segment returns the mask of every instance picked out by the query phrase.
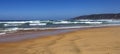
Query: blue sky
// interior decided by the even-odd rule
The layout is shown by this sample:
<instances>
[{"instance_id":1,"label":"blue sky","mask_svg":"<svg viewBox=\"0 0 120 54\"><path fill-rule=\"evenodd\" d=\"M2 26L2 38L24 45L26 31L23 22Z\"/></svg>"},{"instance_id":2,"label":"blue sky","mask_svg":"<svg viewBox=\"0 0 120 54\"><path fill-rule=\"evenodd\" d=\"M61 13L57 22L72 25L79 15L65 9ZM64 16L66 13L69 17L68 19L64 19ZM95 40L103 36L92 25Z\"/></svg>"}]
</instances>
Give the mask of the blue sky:
<instances>
[{"instance_id":1,"label":"blue sky","mask_svg":"<svg viewBox=\"0 0 120 54\"><path fill-rule=\"evenodd\" d=\"M105 13L120 13L120 0L0 0L0 20L30 20L35 19L33 20L37 19L41 20L56 19L65 19L74 17L82 15L94 14Z\"/></svg>"}]
</instances>

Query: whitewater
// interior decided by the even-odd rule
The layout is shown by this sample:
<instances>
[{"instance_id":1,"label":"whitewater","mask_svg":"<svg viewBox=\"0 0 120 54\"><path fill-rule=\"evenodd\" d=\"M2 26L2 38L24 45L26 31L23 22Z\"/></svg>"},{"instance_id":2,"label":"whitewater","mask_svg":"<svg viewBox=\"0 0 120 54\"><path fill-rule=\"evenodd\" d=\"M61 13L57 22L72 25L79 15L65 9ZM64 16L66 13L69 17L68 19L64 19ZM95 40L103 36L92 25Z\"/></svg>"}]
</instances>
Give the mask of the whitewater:
<instances>
[{"instance_id":1,"label":"whitewater","mask_svg":"<svg viewBox=\"0 0 120 54\"><path fill-rule=\"evenodd\" d=\"M111 26L119 26L120 24L120 20L112 19L102 19L96 20L86 19L83 19L79 20L62 20L54 21L48 20L44 21L40 20L33 20L25 21L27 20L19 21L15 20L17 21L13 20L15 21L10 20L12 21L6 21L8 20L4 21L0 21L0 35L3 35L7 33L11 33L15 32L19 30L40 30L55 29L64 29L79 28L85 28L96 27Z\"/></svg>"}]
</instances>

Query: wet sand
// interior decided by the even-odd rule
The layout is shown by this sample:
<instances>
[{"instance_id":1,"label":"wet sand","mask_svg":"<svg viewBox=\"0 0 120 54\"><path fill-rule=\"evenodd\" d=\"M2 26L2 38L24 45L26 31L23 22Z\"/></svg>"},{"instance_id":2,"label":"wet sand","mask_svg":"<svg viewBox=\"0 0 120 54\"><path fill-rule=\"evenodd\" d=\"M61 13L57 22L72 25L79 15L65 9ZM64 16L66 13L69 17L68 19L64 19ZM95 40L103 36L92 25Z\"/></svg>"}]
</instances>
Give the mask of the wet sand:
<instances>
[{"instance_id":1,"label":"wet sand","mask_svg":"<svg viewBox=\"0 0 120 54\"><path fill-rule=\"evenodd\" d=\"M55 30L51 29L49 30L29 30L23 31L23 30L11 33L3 34L5 35L0 35L0 43L13 42L18 42L31 39L43 37L48 36L52 35L50 36L54 35L61 34L74 31L78 29L59 29Z\"/></svg>"},{"instance_id":2,"label":"wet sand","mask_svg":"<svg viewBox=\"0 0 120 54\"><path fill-rule=\"evenodd\" d=\"M0 54L120 54L120 26L113 26L113 27L97 28L88 29L76 31L62 34L56 35L51 35L39 38L37 38L29 40L19 42L5 43L0 43Z\"/></svg>"}]
</instances>

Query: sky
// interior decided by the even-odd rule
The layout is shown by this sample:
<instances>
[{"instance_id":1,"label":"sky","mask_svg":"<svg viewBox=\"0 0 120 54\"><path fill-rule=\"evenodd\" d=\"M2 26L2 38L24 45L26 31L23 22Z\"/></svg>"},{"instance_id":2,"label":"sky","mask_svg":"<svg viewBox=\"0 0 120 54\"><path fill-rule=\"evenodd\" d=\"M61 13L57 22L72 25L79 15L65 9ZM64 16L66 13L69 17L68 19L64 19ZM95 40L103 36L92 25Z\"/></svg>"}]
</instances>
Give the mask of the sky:
<instances>
[{"instance_id":1,"label":"sky","mask_svg":"<svg viewBox=\"0 0 120 54\"><path fill-rule=\"evenodd\" d=\"M0 0L0 20L56 20L67 19L83 15L97 14L108 13L120 13L120 0Z\"/></svg>"}]
</instances>

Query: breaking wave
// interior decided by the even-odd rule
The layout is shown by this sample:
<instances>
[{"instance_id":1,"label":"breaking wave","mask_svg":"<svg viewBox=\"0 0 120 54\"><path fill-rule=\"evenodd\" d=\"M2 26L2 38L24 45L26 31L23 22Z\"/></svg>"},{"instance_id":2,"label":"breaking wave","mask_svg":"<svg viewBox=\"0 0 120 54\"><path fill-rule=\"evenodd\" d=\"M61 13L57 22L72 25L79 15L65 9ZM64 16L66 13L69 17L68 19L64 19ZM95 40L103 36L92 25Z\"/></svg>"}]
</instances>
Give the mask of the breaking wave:
<instances>
[{"instance_id":1,"label":"breaking wave","mask_svg":"<svg viewBox=\"0 0 120 54\"><path fill-rule=\"evenodd\" d=\"M96 27L107 26L120 25L120 20L106 19L102 20L104 19L98 20L94 20L85 19L81 20L69 21L62 20L60 21L49 21L51 20L43 21L38 20L30 21L0 21L0 35L7 34L5 33L10 31L14 32L18 30L33 30L37 29L41 30L50 29L62 29L77 28L81 28L92 27Z\"/></svg>"}]
</instances>

